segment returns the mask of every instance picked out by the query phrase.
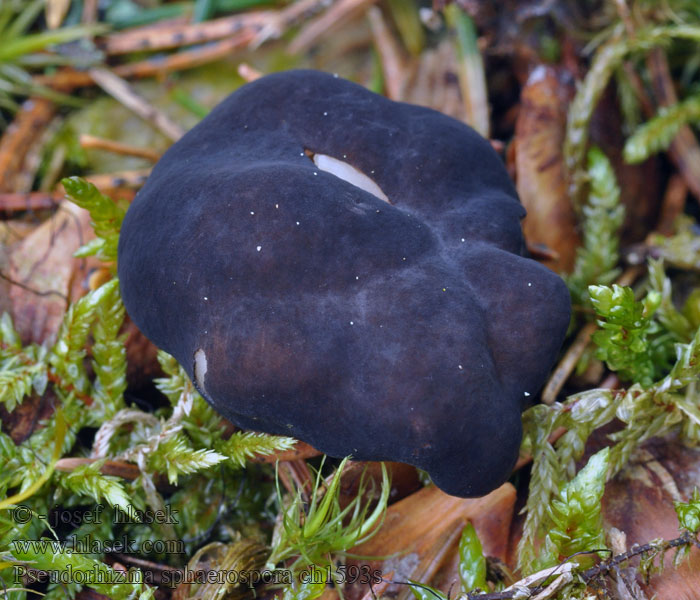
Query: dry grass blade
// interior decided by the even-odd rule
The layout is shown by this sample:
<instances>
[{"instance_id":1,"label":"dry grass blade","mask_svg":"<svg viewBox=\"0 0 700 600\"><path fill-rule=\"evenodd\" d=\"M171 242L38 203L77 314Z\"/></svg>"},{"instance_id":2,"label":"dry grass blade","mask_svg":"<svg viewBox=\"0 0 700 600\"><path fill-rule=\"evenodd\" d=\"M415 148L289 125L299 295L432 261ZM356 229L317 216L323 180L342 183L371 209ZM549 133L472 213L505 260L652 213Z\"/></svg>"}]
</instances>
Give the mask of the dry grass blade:
<instances>
[{"instance_id":1,"label":"dry grass blade","mask_svg":"<svg viewBox=\"0 0 700 600\"><path fill-rule=\"evenodd\" d=\"M147 122L152 124L173 141L177 141L184 133L181 127L175 123L167 116L135 92L127 82L107 69L94 68L89 71L92 78L101 88Z\"/></svg>"},{"instance_id":2,"label":"dry grass blade","mask_svg":"<svg viewBox=\"0 0 700 600\"><path fill-rule=\"evenodd\" d=\"M484 137L488 139L490 134L490 119L484 65L477 42L477 33L473 22L470 17L457 6L451 5L444 10L450 28L454 30L455 36L454 42L456 47L458 59L458 68L457 72L468 123Z\"/></svg>"},{"instance_id":3,"label":"dry grass blade","mask_svg":"<svg viewBox=\"0 0 700 600\"><path fill-rule=\"evenodd\" d=\"M300 32L289 45L288 50L291 54L295 54L305 51L318 41L321 37L336 29L346 21L353 18L366 10L369 5L377 1L375 0L340 0L332 5L325 13L308 23Z\"/></svg>"},{"instance_id":4,"label":"dry grass blade","mask_svg":"<svg viewBox=\"0 0 700 600\"><path fill-rule=\"evenodd\" d=\"M140 157L155 162L159 160L161 155L157 152L146 148L142 148L117 142L113 140L106 139L86 134L80 135L80 144L83 148L90 149L98 149L122 155Z\"/></svg>"},{"instance_id":5,"label":"dry grass blade","mask_svg":"<svg viewBox=\"0 0 700 600\"><path fill-rule=\"evenodd\" d=\"M386 95L393 100L403 100L408 77L406 68L399 43L389 29L384 20L380 10L376 7L371 7L367 14L375 43L381 61Z\"/></svg>"}]
</instances>

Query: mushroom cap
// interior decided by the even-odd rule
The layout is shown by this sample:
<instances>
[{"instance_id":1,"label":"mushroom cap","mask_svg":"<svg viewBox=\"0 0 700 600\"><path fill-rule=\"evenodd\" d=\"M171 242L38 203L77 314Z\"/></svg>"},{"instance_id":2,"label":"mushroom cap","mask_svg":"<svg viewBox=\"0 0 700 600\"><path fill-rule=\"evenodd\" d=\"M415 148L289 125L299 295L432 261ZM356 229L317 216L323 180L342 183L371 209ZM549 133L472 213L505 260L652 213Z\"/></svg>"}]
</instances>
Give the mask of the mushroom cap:
<instances>
[{"instance_id":1,"label":"mushroom cap","mask_svg":"<svg viewBox=\"0 0 700 600\"><path fill-rule=\"evenodd\" d=\"M521 437L521 412L529 396L540 389L562 343L570 316L569 292L557 275L525 256L520 220L526 214L499 157L482 137L466 125L431 109L390 101L340 77L302 69L269 75L239 88L165 153L125 216L119 246L118 270L125 307L136 324L155 344L174 355L215 409L239 427L299 438L332 456L408 462L426 470L445 493L466 497L484 495L508 479L517 458ZM365 184L354 184L321 168L336 159L365 174Z\"/></svg>"}]
</instances>

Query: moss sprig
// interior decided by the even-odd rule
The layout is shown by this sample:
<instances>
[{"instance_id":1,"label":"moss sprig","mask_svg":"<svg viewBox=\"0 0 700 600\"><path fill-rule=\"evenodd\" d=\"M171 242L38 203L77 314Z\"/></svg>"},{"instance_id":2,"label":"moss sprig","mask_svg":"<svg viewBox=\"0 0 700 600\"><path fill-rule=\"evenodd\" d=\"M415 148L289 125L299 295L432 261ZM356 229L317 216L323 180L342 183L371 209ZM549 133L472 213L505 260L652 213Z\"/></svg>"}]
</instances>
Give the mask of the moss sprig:
<instances>
[{"instance_id":1,"label":"moss sprig","mask_svg":"<svg viewBox=\"0 0 700 600\"><path fill-rule=\"evenodd\" d=\"M693 445L700 443L700 411L697 407L697 381L700 374L700 328L688 344L676 344L676 361L667 375L646 388L637 383L622 391L602 389L583 392L569 397L562 403L535 406L524 413L524 434L522 451L533 456L533 463L523 536L519 545L519 564L527 573L532 570L536 560L535 541L551 527L546 508L561 484L569 478L571 470L565 467L582 456L585 441L593 430L602 427L617 417L624 425L623 429L609 436L611 443L607 479L611 478L627 464L633 452L651 437L676 433L681 441ZM568 432L553 443L549 440L557 428L565 428Z\"/></svg>"},{"instance_id":2,"label":"moss sprig","mask_svg":"<svg viewBox=\"0 0 700 600\"><path fill-rule=\"evenodd\" d=\"M625 212L624 206L620 202L620 192L612 166L603 152L597 148L592 148L588 153L588 165L587 170L590 187L588 201L583 208L582 237L582 245L577 250L574 267L571 274L564 278L571 292L573 303L582 306L590 306L589 301L588 286L596 284L601 285L610 285L618 276L621 270L617 267L619 260L619 234Z\"/></svg>"},{"instance_id":3,"label":"moss sprig","mask_svg":"<svg viewBox=\"0 0 700 600\"><path fill-rule=\"evenodd\" d=\"M623 153L626 161L632 163L641 162L653 154L667 149L680 129L685 125L700 122L700 94L695 94L671 106L660 108L657 115L636 129L632 136L626 141Z\"/></svg>"},{"instance_id":4,"label":"moss sprig","mask_svg":"<svg viewBox=\"0 0 700 600\"><path fill-rule=\"evenodd\" d=\"M92 241L82 247L75 253L75 257L95 256L104 262L115 262L117 258L117 251L120 227L125 214L125 207L100 192L94 185L79 177L69 177L61 181L69 199L80 207L89 211L91 219L91 224L97 237Z\"/></svg>"}]
</instances>

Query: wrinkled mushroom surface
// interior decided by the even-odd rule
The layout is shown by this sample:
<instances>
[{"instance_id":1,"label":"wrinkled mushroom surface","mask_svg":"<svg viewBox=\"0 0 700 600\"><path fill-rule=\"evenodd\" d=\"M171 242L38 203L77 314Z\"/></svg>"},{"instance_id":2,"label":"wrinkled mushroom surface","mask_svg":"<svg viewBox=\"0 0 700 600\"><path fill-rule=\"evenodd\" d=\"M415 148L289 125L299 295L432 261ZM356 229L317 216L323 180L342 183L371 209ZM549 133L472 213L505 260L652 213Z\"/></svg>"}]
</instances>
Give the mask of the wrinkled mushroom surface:
<instances>
[{"instance_id":1,"label":"wrinkled mushroom surface","mask_svg":"<svg viewBox=\"0 0 700 600\"><path fill-rule=\"evenodd\" d=\"M525 214L500 159L486 140L464 124L426 108L390 101L341 78L315 71L289 71L264 77L235 91L164 155L127 213L121 233L118 268L125 305L133 320L154 343L174 355L217 411L242 428L298 437L332 456L353 455L356 459L405 461L425 469L445 492L460 496L484 495L507 479L516 460L521 436L521 409L542 384L562 342L570 314L569 293L558 276L524 256L520 220ZM354 183L346 181L348 171L363 173Z\"/></svg>"}]
</instances>

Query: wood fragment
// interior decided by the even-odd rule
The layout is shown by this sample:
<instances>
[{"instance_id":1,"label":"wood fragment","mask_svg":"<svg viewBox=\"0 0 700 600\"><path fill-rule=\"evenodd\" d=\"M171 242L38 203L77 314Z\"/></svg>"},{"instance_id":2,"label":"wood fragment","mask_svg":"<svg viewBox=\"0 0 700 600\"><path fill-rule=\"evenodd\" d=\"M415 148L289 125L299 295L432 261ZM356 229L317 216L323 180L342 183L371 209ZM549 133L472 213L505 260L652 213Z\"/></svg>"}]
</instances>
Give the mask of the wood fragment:
<instances>
[{"instance_id":1,"label":"wood fragment","mask_svg":"<svg viewBox=\"0 0 700 600\"><path fill-rule=\"evenodd\" d=\"M24 102L20 109L0 140L0 192L17 192L17 180L22 171L25 158L35 142L40 138L54 116L56 108L51 101L41 98L31 98Z\"/></svg>"},{"instance_id":2,"label":"wood fragment","mask_svg":"<svg viewBox=\"0 0 700 600\"><path fill-rule=\"evenodd\" d=\"M403 100L406 89L408 74L403 55L397 39L387 26L379 8L372 6L367 12L367 14L376 48L379 54L383 71L385 92L388 98L397 101Z\"/></svg>"},{"instance_id":3,"label":"wood fragment","mask_svg":"<svg viewBox=\"0 0 700 600\"><path fill-rule=\"evenodd\" d=\"M114 73L104 68L91 68L89 72L93 80L105 91L148 123L153 125L171 140L176 141L184 134L184 130L161 111L152 105L133 90L129 83Z\"/></svg>"},{"instance_id":4,"label":"wood fragment","mask_svg":"<svg viewBox=\"0 0 700 600\"><path fill-rule=\"evenodd\" d=\"M90 149L98 149L123 155L139 157L156 162L160 159L161 154L148 148L142 148L87 134L80 135L80 144L83 148Z\"/></svg>"}]
</instances>

